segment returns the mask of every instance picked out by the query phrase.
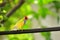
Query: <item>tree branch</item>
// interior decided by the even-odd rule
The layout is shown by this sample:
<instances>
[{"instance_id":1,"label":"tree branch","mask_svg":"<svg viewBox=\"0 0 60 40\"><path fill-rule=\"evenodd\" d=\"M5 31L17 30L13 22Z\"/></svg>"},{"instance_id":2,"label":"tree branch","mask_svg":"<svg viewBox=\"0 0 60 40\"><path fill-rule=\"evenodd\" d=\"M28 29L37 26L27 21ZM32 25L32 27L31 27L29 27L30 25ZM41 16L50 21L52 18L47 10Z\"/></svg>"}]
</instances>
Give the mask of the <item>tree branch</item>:
<instances>
[{"instance_id":1,"label":"tree branch","mask_svg":"<svg viewBox=\"0 0 60 40\"><path fill-rule=\"evenodd\" d=\"M10 17L17 9L21 7L24 2L24 0L20 0L20 1L16 6L12 8L13 9L9 11L6 15L8 17Z\"/></svg>"},{"instance_id":2,"label":"tree branch","mask_svg":"<svg viewBox=\"0 0 60 40\"><path fill-rule=\"evenodd\" d=\"M10 31L0 31L0 35L5 35L16 34L20 34L31 33L36 33L40 32L38 33L43 32L49 32L56 31L60 31L60 27L55 27L51 28L43 28L39 29L41 28L37 29L32 29L22 30Z\"/></svg>"},{"instance_id":3,"label":"tree branch","mask_svg":"<svg viewBox=\"0 0 60 40\"><path fill-rule=\"evenodd\" d=\"M10 17L14 12L22 6L25 1L24 0L20 0L18 4L9 11L8 12L6 15L6 17ZM3 23L7 20L2 20L1 23Z\"/></svg>"}]
</instances>

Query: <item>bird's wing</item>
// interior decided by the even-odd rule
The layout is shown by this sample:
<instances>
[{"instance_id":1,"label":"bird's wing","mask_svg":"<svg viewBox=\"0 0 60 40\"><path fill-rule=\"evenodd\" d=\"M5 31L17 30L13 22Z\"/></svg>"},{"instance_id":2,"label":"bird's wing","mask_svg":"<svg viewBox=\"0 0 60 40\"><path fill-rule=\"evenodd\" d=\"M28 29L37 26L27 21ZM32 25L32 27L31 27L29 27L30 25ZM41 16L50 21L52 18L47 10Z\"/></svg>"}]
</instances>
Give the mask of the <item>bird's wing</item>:
<instances>
[{"instance_id":1,"label":"bird's wing","mask_svg":"<svg viewBox=\"0 0 60 40\"><path fill-rule=\"evenodd\" d=\"M19 22L18 20L16 24L11 26L11 30L15 30L16 29L17 30L22 29L22 28L24 24L24 18L20 19Z\"/></svg>"}]
</instances>

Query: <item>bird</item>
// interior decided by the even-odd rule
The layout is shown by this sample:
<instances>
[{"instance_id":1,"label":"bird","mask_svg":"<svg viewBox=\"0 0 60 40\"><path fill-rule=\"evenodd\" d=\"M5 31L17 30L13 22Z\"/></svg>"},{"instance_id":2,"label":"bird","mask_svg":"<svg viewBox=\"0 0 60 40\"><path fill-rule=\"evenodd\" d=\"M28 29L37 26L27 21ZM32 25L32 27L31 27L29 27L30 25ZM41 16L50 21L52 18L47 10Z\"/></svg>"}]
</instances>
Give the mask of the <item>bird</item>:
<instances>
[{"instance_id":1,"label":"bird","mask_svg":"<svg viewBox=\"0 0 60 40\"><path fill-rule=\"evenodd\" d=\"M21 30L26 23L26 22L28 19L28 17L26 15L25 17L17 21L16 24L11 27L11 30L19 30L20 29Z\"/></svg>"},{"instance_id":2,"label":"bird","mask_svg":"<svg viewBox=\"0 0 60 40\"><path fill-rule=\"evenodd\" d=\"M19 20L18 19L18 23L17 21L15 25L11 26L11 30L23 30L23 26L26 24L27 20L32 18L32 16L30 14L29 16L25 16L25 17Z\"/></svg>"}]
</instances>

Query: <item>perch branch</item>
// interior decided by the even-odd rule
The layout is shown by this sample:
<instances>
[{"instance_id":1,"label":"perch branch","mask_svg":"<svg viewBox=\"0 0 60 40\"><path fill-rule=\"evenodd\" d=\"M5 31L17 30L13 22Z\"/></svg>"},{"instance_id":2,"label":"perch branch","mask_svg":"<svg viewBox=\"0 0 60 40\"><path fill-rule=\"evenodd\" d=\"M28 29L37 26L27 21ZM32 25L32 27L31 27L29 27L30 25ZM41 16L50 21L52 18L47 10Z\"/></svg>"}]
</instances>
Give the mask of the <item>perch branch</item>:
<instances>
[{"instance_id":1,"label":"perch branch","mask_svg":"<svg viewBox=\"0 0 60 40\"><path fill-rule=\"evenodd\" d=\"M56 31L60 31L60 27L54 27L52 28L45 28L33 29L21 30L9 31L0 31L0 35L5 35L16 34L20 34L31 33L36 33L40 32L38 33L43 32L49 32Z\"/></svg>"}]
</instances>

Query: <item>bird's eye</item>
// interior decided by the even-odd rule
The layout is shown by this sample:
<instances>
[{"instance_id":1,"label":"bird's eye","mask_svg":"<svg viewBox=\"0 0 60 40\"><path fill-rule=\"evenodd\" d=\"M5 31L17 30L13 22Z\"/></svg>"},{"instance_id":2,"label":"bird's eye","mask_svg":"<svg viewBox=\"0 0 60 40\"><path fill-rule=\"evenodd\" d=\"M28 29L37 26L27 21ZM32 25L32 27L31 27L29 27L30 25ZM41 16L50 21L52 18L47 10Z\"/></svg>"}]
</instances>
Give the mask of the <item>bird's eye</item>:
<instances>
[{"instance_id":1,"label":"bird's eye","mask_svg":"<svg viewBox=\"0 0 60 40\"><path fill-rule=\"evenodd\" d=\"M25 16L25 20L29 19L27 18L29 17Z\"/></svg>"}]
</instances>

